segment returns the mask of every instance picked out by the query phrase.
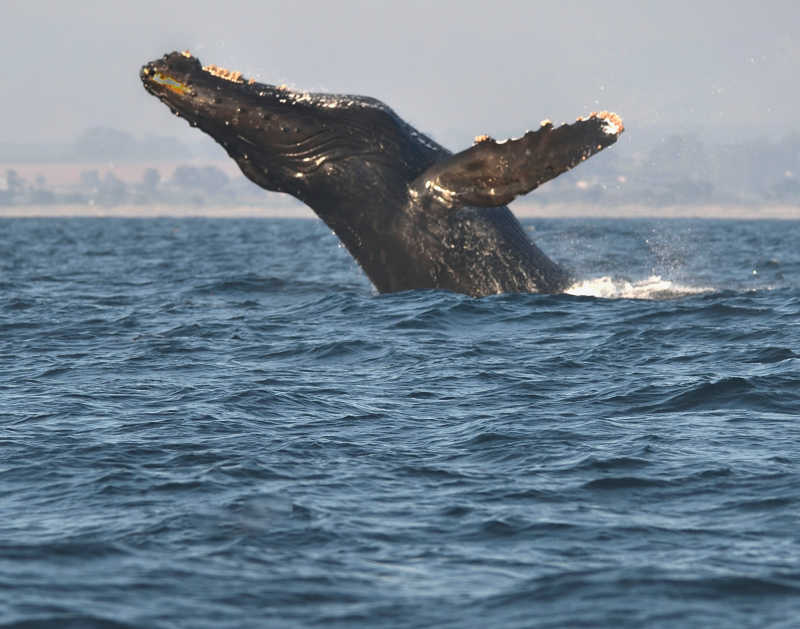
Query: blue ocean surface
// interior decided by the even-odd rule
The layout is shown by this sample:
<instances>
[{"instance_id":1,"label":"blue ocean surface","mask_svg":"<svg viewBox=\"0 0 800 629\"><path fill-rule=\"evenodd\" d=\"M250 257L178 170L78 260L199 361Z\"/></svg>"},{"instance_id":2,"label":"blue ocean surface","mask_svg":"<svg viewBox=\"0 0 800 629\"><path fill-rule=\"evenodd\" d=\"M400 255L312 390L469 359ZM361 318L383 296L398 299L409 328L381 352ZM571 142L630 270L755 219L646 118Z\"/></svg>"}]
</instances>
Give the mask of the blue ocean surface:
<instances>
[{"instance_id":1,"label":"blue ocean surface","mask_svg":"<svg viewBox=\"0 0 800 629\"><path fill-rule=\"evenodd\" d=\"M524 223L539 247L575 272L569 295L505 294L478 299L436 290L378 295L336 238L319 221L262 219L75 219L0 219L0 628L493 627L797 627L800 619L800 222L688 220L532 220Z\"/></svg>"}]
</instances>

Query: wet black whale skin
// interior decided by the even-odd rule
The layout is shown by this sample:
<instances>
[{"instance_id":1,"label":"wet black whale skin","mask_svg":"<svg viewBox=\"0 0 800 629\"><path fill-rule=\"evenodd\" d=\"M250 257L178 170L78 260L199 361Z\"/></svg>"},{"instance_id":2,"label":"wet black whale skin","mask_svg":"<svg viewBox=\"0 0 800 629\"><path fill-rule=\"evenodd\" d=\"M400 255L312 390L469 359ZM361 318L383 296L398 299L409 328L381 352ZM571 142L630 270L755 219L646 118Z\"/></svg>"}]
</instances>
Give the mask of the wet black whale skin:
<instances>
[{"instance_id":1,"label":"wet black whale skin","mask_svg":"<svg viewBox=\"0 0 800 629\"><path fill-rule=\"evenodd\" d=\"M555 128L549 121L519 138L500 142L483 136L471 147L455 155L409 125L383 103L370 97L302 92L250 80L214 66L203 68L196 57L175 51L143 66L139 74L146 89L181 117L219 142L248 178L266 189L291 194L311 207L337 235L381 293L418 289L445 289L476 296L506 292L560 292L570 283L569 273L546 256L529 238L506 204L615 142L624 128L616 115L601 112Z\"/></svg>"}]
</instances>

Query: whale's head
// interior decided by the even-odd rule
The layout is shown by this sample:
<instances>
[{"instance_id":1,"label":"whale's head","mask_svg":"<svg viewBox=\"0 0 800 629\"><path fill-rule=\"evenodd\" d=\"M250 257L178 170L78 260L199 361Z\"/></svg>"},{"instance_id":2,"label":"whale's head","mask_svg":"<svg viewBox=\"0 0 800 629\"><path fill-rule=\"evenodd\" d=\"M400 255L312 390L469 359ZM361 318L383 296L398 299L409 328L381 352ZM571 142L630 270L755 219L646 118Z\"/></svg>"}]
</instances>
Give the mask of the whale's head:
<instances>
[{"instance_id":1,"label":"whale's head","mask_svg":"<svg viewBox=\"0 0 800 629\"><path fill-rule=\"evenodd\" d=\"M405 123L387 106L372 98L311 93L263 83L213 65L205 66L188 52L173 52L141 67L140 76L146 90L161 100L176 114L213 137L239 165L245 175L264 188L289 193L307 202L332 195L346 186L345 177L366 191L372 188L387 192L387 182L382 172L392 171L391 181L411 180L442 155L443 149Z\"/></svg>"}]
</instances>

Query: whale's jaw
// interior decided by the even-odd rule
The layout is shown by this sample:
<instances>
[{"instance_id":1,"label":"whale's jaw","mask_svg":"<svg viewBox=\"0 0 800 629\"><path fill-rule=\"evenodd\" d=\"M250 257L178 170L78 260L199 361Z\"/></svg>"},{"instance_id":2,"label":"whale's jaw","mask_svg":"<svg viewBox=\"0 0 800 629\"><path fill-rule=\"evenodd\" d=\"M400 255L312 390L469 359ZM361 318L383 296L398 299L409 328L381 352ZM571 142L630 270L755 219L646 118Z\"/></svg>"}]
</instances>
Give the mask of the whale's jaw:
<instances>
[{"instance_id":1,"label":"whale's jaw","mask_svg":"<svg viewBox=\"0 0 800 629\"><path fill-rule=\"evenodd\" d=\"M214 65L203 66L198 59L187 52L173 52L142 66L139 75L146 90L164 103L175 114L214 138L239 165L245 175L267 190L286 192L308 202L322 194L335 194L335 190L326 189L326 179L332 176L346 176L355 160L367 161L375 168L386 167L410 181L429 165L448 152L423 135L409 132L410 127L389 108L375 99L358 96L311 93L259 82ZM345 170L336 166L345 159L351 165Z\"/></svg>"}]
</instances>

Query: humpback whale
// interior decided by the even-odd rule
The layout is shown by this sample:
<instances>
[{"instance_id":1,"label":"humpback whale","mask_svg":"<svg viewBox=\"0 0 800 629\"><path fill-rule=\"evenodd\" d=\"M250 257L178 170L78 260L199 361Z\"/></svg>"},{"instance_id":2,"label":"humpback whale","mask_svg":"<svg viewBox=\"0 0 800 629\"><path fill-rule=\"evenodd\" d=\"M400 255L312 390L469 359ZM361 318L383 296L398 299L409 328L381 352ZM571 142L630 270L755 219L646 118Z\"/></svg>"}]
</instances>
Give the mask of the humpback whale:
<instances>
[{"instance_id":1,"label":"humpback whale","mask_svg":"<svg viewBox=\"0 0 800 629\"><path fill-rule=\"evenodd\" d=\"M140 77L146 90L194 127L198 127L221 144L246 177L267 190L288 193L308 205L331 228L381 293L417 289L444 289L476 296L507 292L561 292L570 284L570 273L547 257L529 238L506 204L571 168L616 141L624 127L618 115L608 112L595 112L557 127L547 120L518 138L499 141L480 135L471 147L454 154L411 126L380 101L370 97L307 92L261 83L215 65L205 66L187 51L170 53L141 67Z\"/></svg>"}]
</instances>

